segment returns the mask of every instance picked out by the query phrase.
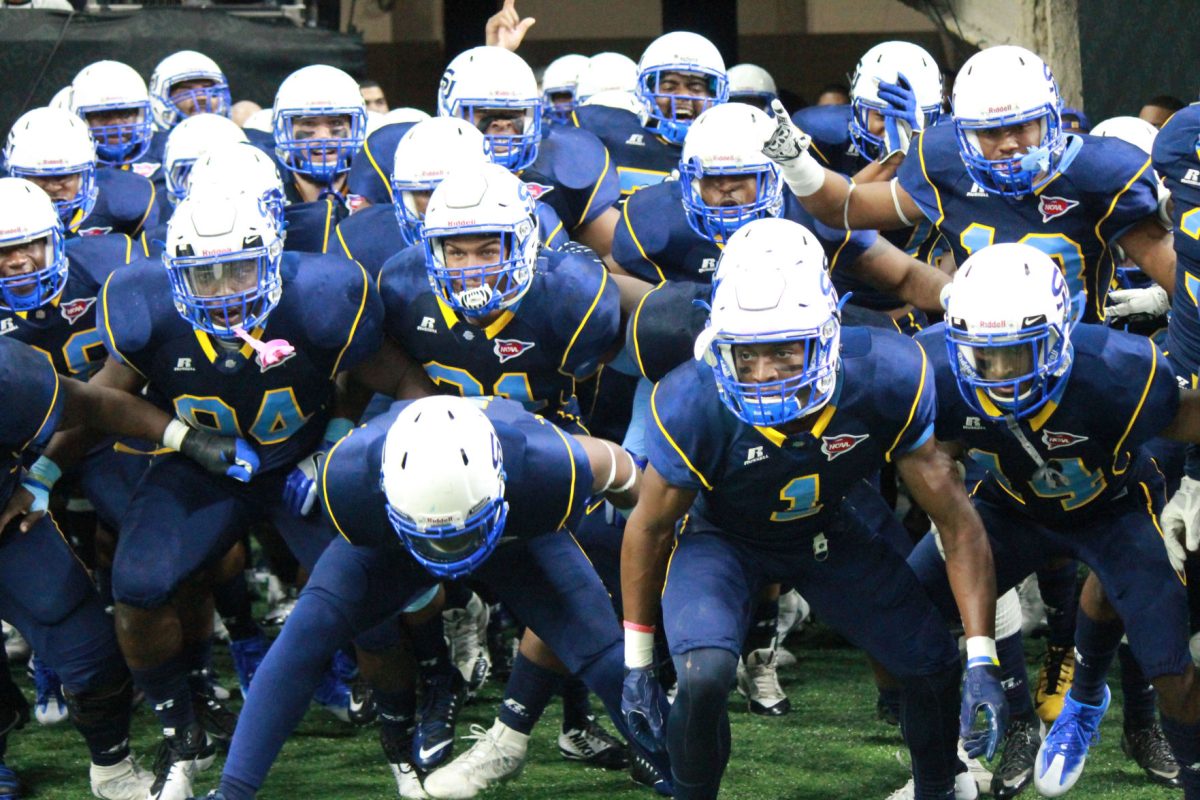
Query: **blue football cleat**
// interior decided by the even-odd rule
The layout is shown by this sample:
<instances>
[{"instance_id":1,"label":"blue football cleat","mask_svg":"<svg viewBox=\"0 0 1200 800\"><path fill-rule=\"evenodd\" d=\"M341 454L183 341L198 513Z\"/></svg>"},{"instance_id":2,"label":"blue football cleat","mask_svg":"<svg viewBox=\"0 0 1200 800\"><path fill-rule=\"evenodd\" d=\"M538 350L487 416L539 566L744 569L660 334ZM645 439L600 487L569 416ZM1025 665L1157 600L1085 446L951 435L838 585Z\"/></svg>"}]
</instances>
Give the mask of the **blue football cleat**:
<instances>
[{"instance_id":1,"label":"blue football cleat","mask_svg":"<svg viewBox=\"0 0 1200 800\"><path fill-rule=\"evenodd\" d=\"M21 785L16 773L0 759L0 799L5 800L19 800L21 793Z\"/></svg>"},{"instance_id":2,"label":"blue football cleat","mask_svg":"<svg viewBox=\"0 0 1200 800\"><path fill-rule=\"evenodd\" d=\"M335 662L326 670L313 694L313 702L343 722L350 722L351 690L341 678Z\"/></svg>"},{"instance_id":3,"label":"blue football cleat","mask_svg":"<svg viewBox=\"0 0 1200 800\"><path fill-rule=\"evenodd\" d=\"M34 682L36 695L34 710L35 717L40 724L45 725L57 724L67 719L69 714L60 679L56 672L49 668L35 653L27 666L27 671Z\"/></svg>"},{"instance_id":4,"label":"blue football cleat","mask_svg":"<svg viewBox=\"0 0 1200 800\"><path fill-rule=\"evenodd\" d=\"M243 698L247 696L251 682L261 663L268 651L270 644L264 635L260 634L246 639L234 640L230 642L230 650Z\"/></svg>"},{"instance_id":5,"label":"blue football cleat","mask_svg":"<svg viewBox=\"0 0 1200 800\"><path fill-rule=\"evenodd\" d=\"M466 698L467 688L461 674L457 669L451 669L447 673L432 676L425 681L423 695L413 736L413 764L422 772L431 771L443 763L452 753L457 716Z\"/></svg>"},{"instance_id":6,"label":"blue football cleat","mask_svg":"<svg viewBox=\"0 0 1200 800\"><path fill-rule=\"evenodd\" d=\"M1090 746L1099 741L1099 725L1110 704L1111 692L1105 686L1103 701L1097 706L1084 704L1075 700L1069 690L1065 696L1062 710L1039 748L1035 772L1035 784L1037 791L1046 797L1056 797L1064 795L1074 786L1082 773Z\"/></svg>"}]
</instances>

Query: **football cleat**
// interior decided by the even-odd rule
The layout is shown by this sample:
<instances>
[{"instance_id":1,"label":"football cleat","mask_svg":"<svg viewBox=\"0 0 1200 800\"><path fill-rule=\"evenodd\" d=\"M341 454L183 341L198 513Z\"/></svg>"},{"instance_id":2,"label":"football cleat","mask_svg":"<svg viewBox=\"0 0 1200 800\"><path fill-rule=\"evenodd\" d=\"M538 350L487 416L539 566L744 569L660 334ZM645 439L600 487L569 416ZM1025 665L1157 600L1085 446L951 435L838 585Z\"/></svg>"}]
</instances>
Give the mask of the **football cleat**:
<instances>
[{"instance_id":1,"label":"football cleat","mask_svg":"<svg viewBox=\"0 0 1200 800\"><path fill-rule=\"evenodd\" d=\"M472 696L485 682L492 666L487 647L487 631L490 615L488 606L473 591L465 609L448 609L443 612L444 630L449 643L451 659L466 683Z\"/></svg>"},{"instance_id":2,"label":"football cleat","mask_svg":"<svg viewBox=\"0 0 1200 800\"><path fill-rule=\"evenodd\" d=\"M5 650L9 662L24 662L31 656L31 647L21 633L5 620L2 624Z\"/></svg>"},{"instance_id":3,"label":"football cleat","mask_svg":"<svg viewBox=\"0 0 1200 800\"><path fill-rule=\"evenodd\" d=\"M1048 646L1039 674L1034 697L1035 709L1040 719L1048 726L1053 724L1063 709L1064 697L1072 685L1074 672L1074 649L1070 646L1064 647Z\"/></svg>"},{"instance_id":4,"label":"football cleat","mask_svg":"<svg viewBox=\"0 0 1200 800\"><path fill-rule=\"evenodd\" d=\"M298 598L298 591L293 587L288 587L278 602L274 603L260 620L260 624L267 627L278 627L283 625L294 609Z\"/></svg>"},{"instance_id":5,"label":"football cleat","mask_svg":"<svg viewBox=\"0 0 1200 800\"><path fill-rule=\"evenodd\" d=\"M210 668L191 671L189 678L189 684L195 692L222 702L228 701L231 697L231 692L219 683L216 673Z\"/></svg>"},{"instance_id":6,"label":"football cleat","mask_svg":"<svg viewBox=\"0 0 1200 800\"><path fill-rule=\"evenodd\" d=\"M977 800L980 796L980 791L975 781L967 771L955 775L954 800ZM915 782L911 777L905 785L888 796L886 800L915 800Z\"/></svg>"},{"instance_id":7,"label":"football cleat","mask_svg":"<svg viewBox=\"0 0 1200 800\"><path fill-rule=\"evenodd\" d=\"M91 789L94 796L103 800L145 800L154 780L153 775L141 769L131 756L127 756L115 765L107 766L91 764L89 773Z\"/></svg>"},{"instance_id":8,"label":"football cleat","mask_svg":"<svg viewBox=\"0 0 1200 800\"><path fill-rule=\"evenodd\" d=\"M406 800L423 800L429 796L423 789L419 774L411 761L411 733L398 730L399 726L385 724L380 726L380 743L397 785L398 796Z\"/></svg>"},{"instance_id":9,"label":"football cleat","mask_svg":"<svg viewBox=\"0 0 1200 800\"><path fill-rule=\"evenodd\" d=\"M21 792L21 785L18 777L15 772L0 759L0 797L4 800L19 800Z\"/></svg>"},{"instance_id":10,"label":"football cleat","mask_svg":"<svg viewBox=\"0 0 1200 800\"><path fill-rule=\"evenodd\" d=\"M451 669L447 674L434 675L424 682L423 695L414 731L412 752L414 765L420 770L427 772L434 769L447 760L452 753L457 717L466 697L466 687L460 672Z\"/></svg>"},{"instance_id":11,"label":"football cleat","mask_svg":"<svg viewBox=\"0 0 1200 800\"><path fill-rule=\"evenodd\" d=\"M960 763L966 767L967 771L958 775L966 775L970 778L970 782L962 780L963 786L975 785L979 794L989 793L993 780L993 773L977 758L972 757L966 754L961 738L958 742L957 755Z\"/></svg>"},{"instance_id":12,"label":"football cleat","mask_svg":"<svg viewBox=\"0 0 1200 800\"><path fill-rule=\"evenodd\" d=\"M624 743L611 735L599 724L594 715L589 715L587 723L583 728L563 729L558 738L558 745L561 756L566 760L581 762L606 769L623 770L629 766L629 753Z\"/></svg>"},{"instance_id":13,"label":"football cleat","mask_svg":"<svg viewBox=\"0 0 1200 800\"><path fill-rule=\"evenodd\" d=\"M1039 728L1035 721L1019 719L1012 719L1005 734L1002 753L998 767L993 775L990 788L993 796L1001 800L1015 797L1027 787L1033 779L1033 772L1041 739Z\"/></svg>"},{"instance_id":14,"label":"football cleat","mask_svg":"<svg viewBox=\"0 0 1200 800\"><path fill-rule=\"evenodd\" d=\"M1148 726L1134 729L1126 728L1122 735L1121 748L1124 753L1131 758L1145 771L1151 782L1177 788L1181 786L1180 768L1160 726L1155 722Z\"/></svg>"},{"instance_id":15,"label":"football cleat","mask_svg":"<svg viewBox=\"0 0 1200 800\"><path fill-rule=\"evenodd\" d=\"M238 722L238 715L214 697L193 692L192 697L193 710L195 717L213 743L224 750L228 749Z\"/></svg>"},{"instance_id":16,"label":"football cleat","mask_svg":"<svg viewBox=\"0 0 1200 800\"><path fill-rule=\"evenodd\" d=\"M497 720L490 730L472 724L470 735L466 738L474 740L474 745L444 767L428 775L424 783L425 790L431 797L455 800L474 797L484 790L517 776L523 767L529 737L514 730Z\"/></svg>"},{"instance_id":17,"label":"football cleat","mask_svg":"<svg viewBox=\"0 0 1200 800\"><path fill-rule=\"evenodd\" d=\"M750 712L765 716L783 716L791 711L790 702L779 683L774 650L770 648L764 648L753 651L739 662L737 673L737 691L748 698Z\"/></svg>"},{"instance_id":18,"label":"football cleat","mask_svg":"<svg viewBox=\"0 0 1200 800\"><path fill-rule=\"evenodd\" d=\"M228 644L231 640L230 634L220 614L214 610L213 615L213 637L217 640Z\"/></svg>"},{"instance_id":19,"label":"football cleat","mask_svg":"<svg viewBox=\"0 0 1200 800\"><path fill-rule=\"evenodd\" d=\"M184 732L164 738L156 755L153 780L147 795L148 800L187 800L193 795L192 780L197 773L211 766L216 756L216 749L198 723L194 723Z\"/></svg>"},{"instance_id":20,"label":"football cleat","mask_svg":"<svg viewBox=\"0 0 1200 800\"><path fill-rule=\"evenodd\" d=\"M811 615L811 609L809 603L794 589L793 589L779 596L779 611L777 622L778 641L782 643L790 633L801 631Z\"/></svg>"},{"instance_id":21,"label":"football cleat","mask_svg":"<svg viewBox=\"0 0 1200 800\"><path fill-rule=\"evenodd\" d=\"M246 639L230 641L230 651L243 699L247 696L252 679L268 651L270 644L264 635L260 634Z\"/></svg>"},{"instance_id":22,"label":"football cleat","mask_svg":"<svg viewBox=\"0 0 1200 800\"><path fill-rule=\"evenodd\" d=\"M1111 702L1111 693L1106 685L1102 702L1094 706L1077 702L1068 691L1065 696L1062 711L1045 737L1038 751L1035 769L1035 787L1045 797L1055 797L1064 795L1073 787L1081 775L1090 746L1099 741L1099 724Z\"/></svg>"},{"instance_id":23,"label":"football cleat","mask_svg":"<svg viewBox=\"0 0 1200 800\"><path fill-rule=\"evenodd\" d=\"M350 713L351 691L340 675L335 654L335 659L325 672L315 690L312 699L315 704L343 722L350 722Z\"/></svg>"},{"instance_id":24,"label":"football cleat","mask_svg":"<svg viewBox=\"0 0 1200 800\"><path fill-rule=\"evenodd\" d=\"M360 673L350 685L350 693L348 711L349 721L353 724L361 727L369 725L378 718L378 708L375 701L373 689Z\"/></svg>"},{"instance_id":25,"label":"football cleat","mask_svg":"<svg viewBox=\"0 0 1200 800\"><path fill-rule=\"evenodd\" d=\"M34 713L36 720L43 725L53 725L65 721L69 714L61 683L59 676L34 653L27 666L27 672L34 682L36 695Z\"/></svg>"},{"instance_id":26,"label":"football cleat","mask_svg":"<svg viewBox=\"0 0 1200 800\"><path fill-rule=\"evenodd\" d=\"M674 790L670 775L653 762L641 748L635 746L630 748L631 761L630 766L630 777L634 783L651 788L658 794L664 796L673 796Z\"/></svg>"}]
</instances>

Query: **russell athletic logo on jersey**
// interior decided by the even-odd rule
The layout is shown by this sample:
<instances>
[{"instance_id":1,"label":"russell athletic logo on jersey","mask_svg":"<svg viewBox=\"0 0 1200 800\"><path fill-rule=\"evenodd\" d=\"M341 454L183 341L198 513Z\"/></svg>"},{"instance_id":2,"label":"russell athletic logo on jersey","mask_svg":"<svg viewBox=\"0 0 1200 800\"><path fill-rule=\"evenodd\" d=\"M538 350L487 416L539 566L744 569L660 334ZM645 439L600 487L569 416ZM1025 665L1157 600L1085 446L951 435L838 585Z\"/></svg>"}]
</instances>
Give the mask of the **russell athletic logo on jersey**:
<instances>
[{"instance_id":1,"label":"russell athletic logo on jersey","mask_svg":"<svg viewBox=\"0 0 1200 800\"><path fill-rule=\"evenodd\" d=\"M838 435L822 437L821 451L830 461L854 448L859 443L869 438L869 434L858 435L850 434L842 434Z\"/></svg>"},{"instance_id":2,"label":"russell athletic logo on jersey","mask_svg":"<svg viewBox=\"0 0 1200 800\"><path fill-rule=\"evenodd\" d=\"M1040 198L1039 207L1043 223L1047 223L1051 220L1063 215L1080 204L1076 201L1057 197L1044 196Z\"/></svg>"},{"instance_id":3,"label":"russell athletic logo on jersey","mask_svg":"<svg viewBox=\"0 0 1200 800\"><path fill-rule=\"evenodd\" d=\"M1050 450L1066 447L1088 440L1088 437L1074 434L1067 432L1057 432L1044 430L1041 437L1044 445Z\"/></svg>"},{"instance_id":4,"label":"russell athletic logo on jersey","mask_svg":"<svg viewBox=\"0 0 1200 800\"><path fill-rule=\"evenodd\" d=\"M95 297L89 298L81 298L60 304L60 311L63 317L72 325L80 318L97 302Z\"/></svg>"},{"instance_id":5,"label":"russell athletic logo on jersey","mask_svg":"<svg viewBox=\"0 0 1200 800\"><path fill-rule=\"evenodd\" d=\"M528 342L512 339L496 339L494 346L494 353L499 358L499 362L502 364L519 356L536 345L534 342Z\"/></svg>"}]
</instances>

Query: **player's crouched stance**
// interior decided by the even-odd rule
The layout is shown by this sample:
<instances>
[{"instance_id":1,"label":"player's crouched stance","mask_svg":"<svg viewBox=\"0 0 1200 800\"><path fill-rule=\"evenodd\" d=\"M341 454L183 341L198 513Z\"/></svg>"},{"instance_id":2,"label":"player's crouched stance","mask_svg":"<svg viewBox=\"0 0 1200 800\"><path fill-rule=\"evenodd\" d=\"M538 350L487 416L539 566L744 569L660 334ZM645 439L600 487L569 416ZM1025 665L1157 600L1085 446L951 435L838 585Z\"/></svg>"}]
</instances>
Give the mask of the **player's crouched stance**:
<instances>
[{"instance_id":1,"label":"player's crouched stance","mask_svg":"<svg viewBox=\"0 0 1200 800\"><path fill-rule=\"evenodd\" d=\"M956 798L955 710L959 708L959 662L956 648L934 606L897 552L869 532L844 496L850 486L892 458L915 499L949 535L947 551L968 637L969 660L961 730L972 750L995 749L1007 710L995 668L992 632L995 599L988 539L951 462L933 442L934 387L922 348L902 335L871 329L843 329L822 249L810 231L790 221L772 219L750 222L731 237L718 265L709 324L695 342L697 361L679 366L658 383L650 400L655 424L647 432L648 465L639 500L626 528L621 563L628 671L621 703L632 734L645 746L668 750L676 798L715 798L731 746L726 708L753 599L763 584L782 581L794 585L825 620L895 673L904 686L902 726L911 753L917 798ZM668 716L661 688L651 673L652 633L658 620L660 592L662 616L678 676L678 695ZM975 798L975 786L963 773L961 797ZM992 724L972 730L978 710Z\"/></svg>"},{"instance_id":2,"label":"player's crouched stance","mask_svg":"<svg viewBox=\"0 0 1200 800\"><path fill-rule=\"evenodd\" d=\"M1200 693L1188 649L1186 590L1165 549L1157 515L1163 506L1163 478L1142 445L1156 435L1194 442L1200 439L1200 392L1179 389L1163 354L1150 339L1091 324L1074 324L1066 280L1050 257L1027 245L999 244L982 249L962 264L950 289L946 326L922 332L938 384L937 438L976 461L989 472L973 491L974 504L987 526L995 559L997 588L1002 593L1052 558L1077 558L1092 569L1076 625L1076 673L1062 711L1040 747L1033 779L1043 796L1063 796L1076 783L1111 697L1104 678L1124 633L1142 669L1159 692L1163 729L1179 763L1186 798L1200 798L1200 773L1185 766L1200 762ZM950 587L932 536L919 544L908 559L932 599L945 610L951 609ZM1102 584L1108 601L1091 599Z\"/></svg>"},{"instance_id":3,"label":"player's crouched stance","mask_svg":"<svg viewBox=\"0 0 1200 800\"><path fill-rule=\"evenodd\" d=\"M60 455L57 463L44 455L33 460L56 430L85 425L94 431L155 441L191 457L210 473L248 480L258 462L244 441L189 429L143 400L124 393L58 376L45 354L9 338L0 338L0 451L0 502L7 505L0 517L0 615L21 631L48 666L61 676L72 722L86 741L91 757L90 780L93 796L110 800L144 800L153 778L134 763L129 748L132 684L101 599L46 509L50 490L62 469L72 465L87 452ZM15 774L3 764L3 739L0 735L0 795L16 798L21 790ZM4 287L9 293L33 292L44 277L34 272L22 287L11 280Z\"/></svg>"}]
</instances>

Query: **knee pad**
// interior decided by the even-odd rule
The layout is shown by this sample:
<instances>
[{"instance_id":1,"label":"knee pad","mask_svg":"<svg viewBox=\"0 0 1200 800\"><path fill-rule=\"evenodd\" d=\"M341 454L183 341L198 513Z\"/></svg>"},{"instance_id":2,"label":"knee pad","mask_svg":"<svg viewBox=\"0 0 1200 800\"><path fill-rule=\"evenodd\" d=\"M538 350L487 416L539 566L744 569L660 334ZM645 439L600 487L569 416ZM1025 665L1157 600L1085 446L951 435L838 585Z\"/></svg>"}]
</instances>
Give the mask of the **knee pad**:
<instances>
[{"instance_id":1,"label":"knee pad","mask_svg":"<svg viewBox=\"0 0 1200 800\"><path fill-rule=\"evenodd\" d=\"M997 640L1011 636L1021 631L1022 623L1022 613L1020 599L1015 588L1007 591L996 600L995 636Z\"/></svg>"}]
</instances>

